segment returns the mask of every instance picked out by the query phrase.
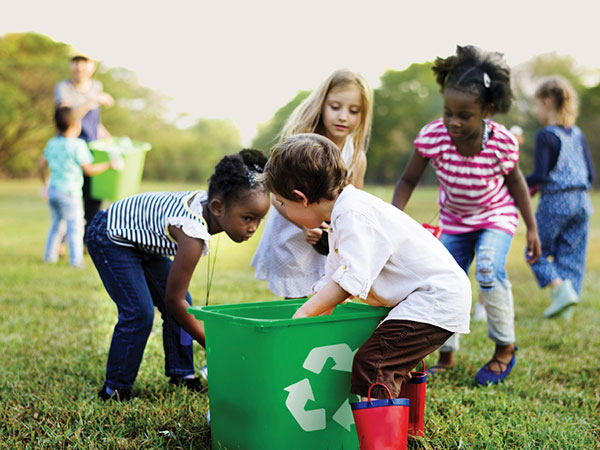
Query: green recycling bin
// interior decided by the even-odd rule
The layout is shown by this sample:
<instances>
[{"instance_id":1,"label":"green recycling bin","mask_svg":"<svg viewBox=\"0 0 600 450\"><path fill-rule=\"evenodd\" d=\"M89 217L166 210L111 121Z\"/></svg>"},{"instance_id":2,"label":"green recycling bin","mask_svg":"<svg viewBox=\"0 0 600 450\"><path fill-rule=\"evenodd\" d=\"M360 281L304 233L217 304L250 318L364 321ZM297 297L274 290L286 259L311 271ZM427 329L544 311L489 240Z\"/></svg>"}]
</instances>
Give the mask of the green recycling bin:
<instances>
[{"instance_id":1,"label":"green recycling bin","mask_svg":"<svg viewBox=\"0 0 600 450\"><path fill-rule=\"evenodd\" d=\"M189 307L188 312L204 322L206 334L206 349L211 419L212 449L278 450L285 449L360 449L349 402L359 401L358 396L350 394L351 371L354 353L370 336L390 309L351 302L338 305L331 315L292 320L293 315L306 299L238 304Z\"/></svg>"},{"instance_id":2,"label":"green recycling bin","mask_svg":"<svg viewBox=\"0 0 600 450\"><path fill-rule=\"evenodd\" d=\"M94 163L104 162L116 157L122 158L124 164L121 172L110 169L91 178L91 196L99 200L115 201L138 193L142 176L146 152L152 148L149 143L133 141L127 137L111 137L111 138L93 141L88 144L94 159Z\"/></svg>"}]
</instances>

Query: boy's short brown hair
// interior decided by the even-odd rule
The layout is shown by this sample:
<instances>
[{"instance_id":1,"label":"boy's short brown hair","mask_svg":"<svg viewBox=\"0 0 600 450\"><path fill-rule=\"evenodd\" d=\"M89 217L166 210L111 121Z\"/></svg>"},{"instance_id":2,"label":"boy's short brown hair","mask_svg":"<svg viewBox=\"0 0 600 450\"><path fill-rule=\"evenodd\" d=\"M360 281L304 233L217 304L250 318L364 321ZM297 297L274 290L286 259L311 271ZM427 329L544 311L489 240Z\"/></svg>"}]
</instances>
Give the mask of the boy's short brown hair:
<instances>
[{"instance_id":1,"label":"boy's short brown hair","mask_svg":"<svg viewBox=\"0 0 600 450\"><path fill-rule=\"evenodd\" d=\"M337 146L330 140L320 135L312 133L294 135L277 144L273 147L262 176L269 190L289 200L298 201L297 197L292 191L296 189L304 193L311 204L317 202L322 198L333 200L348 183L348 171Z\"/></svg>"},{"instance_id":2,"label":"boy's short brown hair","mask_svg":"<svg viewBox=\"0 0 600 450\"><path fill-rule=\"evenodd\" d=\"M58 105L55 110L55 123L57 128L59 132L67 132L68 128L77 122L77 119L73 110L70 106Z\"/></svg>"}]
</instances>

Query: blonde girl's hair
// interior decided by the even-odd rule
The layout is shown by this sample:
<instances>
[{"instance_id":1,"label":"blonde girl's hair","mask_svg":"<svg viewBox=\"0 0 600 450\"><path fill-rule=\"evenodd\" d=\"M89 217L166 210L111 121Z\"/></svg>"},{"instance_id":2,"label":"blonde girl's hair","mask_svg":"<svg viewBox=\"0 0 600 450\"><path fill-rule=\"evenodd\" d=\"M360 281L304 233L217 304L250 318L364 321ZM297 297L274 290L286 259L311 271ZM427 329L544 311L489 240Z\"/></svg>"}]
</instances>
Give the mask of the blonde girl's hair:
<instances>
[{"instance_id":1,"label":"blonde girl's hair","mask_svg":"<svg viewBox=\"0 0 600 450\"><path fill-rule=\"evenodd\" d=\"M558 76L554 76L542 82L535 92L535 97L541 100L550 99L556 112L557 125L568 127L574 125L578 114L578 109L579 103L577 94L569 82L563 78Z\"/></svg>"},{"instance_id":2,"label":"blonde girl's hair","mask_svg":"<svg viewBox=\"0 0 600 450\"><path fill-rule=\"evenodd\" d=\"M293 135L303 133L316 133L324 136L325 132L322 121L322 108L328 93L333 89L354 85L359 89L362 101L361 118L360 122L352 137L354 146L354 155L349 170L356 164L361 151L367 151L371 132L373 109L373 90L363 76L348 69L339 69L334 72L305 99L293 112L284 126L280 135L280 142Z\"/></svg>"}]
</instances>

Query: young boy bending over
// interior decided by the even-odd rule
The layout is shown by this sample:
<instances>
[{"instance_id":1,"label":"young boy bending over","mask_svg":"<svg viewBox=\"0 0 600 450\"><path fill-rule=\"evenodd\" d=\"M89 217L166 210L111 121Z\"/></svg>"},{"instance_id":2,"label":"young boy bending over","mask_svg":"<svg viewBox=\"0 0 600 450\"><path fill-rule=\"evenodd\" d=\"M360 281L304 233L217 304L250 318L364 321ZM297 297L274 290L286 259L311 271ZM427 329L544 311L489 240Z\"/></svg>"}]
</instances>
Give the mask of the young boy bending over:
<instances>
[{"instance_id":1,"label":"young boy bending over","mask_svg":"<svg viewBox=\"0 0 600 450\"><path fill-rule=\"evenodd\" d=\"M291 220L310 228L316 228L329 221L329 251L325 276L313 286L314 295L294 314L295 319L330 313L335 306L349 298L358 297L371 305L393 307L370 338L356 353L353 364L351 393L366 396L370 385L377 382L387 385L395 397L399 395L401 384L410 377L409 373L424 357L433 352L454 333L468 333L471 290L468 278L445 247L429 232L402 211L374 196L355 188L348 183L347 170L338 148L326 138L316 134L298 134L273 147L264 172L264 179L275 199L286 211ZM376 398L387 398L383 387L375 386L370 394Z\"/></svg>"}]
</instances>

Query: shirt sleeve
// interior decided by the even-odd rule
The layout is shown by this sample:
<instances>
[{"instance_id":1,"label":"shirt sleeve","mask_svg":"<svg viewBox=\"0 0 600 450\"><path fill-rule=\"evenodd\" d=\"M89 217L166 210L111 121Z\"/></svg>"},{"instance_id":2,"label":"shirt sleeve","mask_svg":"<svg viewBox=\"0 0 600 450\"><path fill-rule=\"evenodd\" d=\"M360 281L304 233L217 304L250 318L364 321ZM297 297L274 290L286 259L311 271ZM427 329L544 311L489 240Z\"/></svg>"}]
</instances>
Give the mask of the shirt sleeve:
<instances>
[{"instance_id":1,"label":"shirt sleeve","mask_svg":"<svg viewBox=\"0 0 600 450\"><path fill-rule=\"evenodd\" d=\"M76 147L75 157L78 165L88 164L93 162L93 157L86 143L81 139L77 139L76 142L77 142Z\"/></svg>"},{"instance_id":2,"label":"shirt sleeve","mask_svg":"<svg viewBox=\"0 0 600 450\"><path fill-rule=\"evenodd\" d=\"M430 123L423 127L413 142L416 150L420 156L430 159L435 159L440 152L441 146L444 142L449 141L449 137L441 119L439 119Z\"/></svg>"},{"instance_id":3,"label":"shirt sleeve","mask_svg":"<svg viewBox=\"0 0 600 450\"><path fill-rule=\"evenodd\" d=\"M526 176L526 181L529 186L534 186L545 183L550 172L556 165L560 151L560 139L555 135L547 130L542 130L537 133L535 140L534 161L534 168L532 173Z\"/></svg>"},{"instance_id":4,"label":"shirt sleeve","mask_svg":"<svg viewBox=\"0 0 600 450\"><path fill-rule=\"evenodd\" d=\"M54 92L54 99L56 104L58 104L66 100L65 87L65 83L63 82L59 82L56 86Z\"/></svg>"},{"instance_id":5,"label":"shirt sleeve","mask_svg":"<svg viewBox=\"0 0 600 450\"><path fill-rule=\"evenodd\" d=\"M180 228L187 236L204 241L204 245L202 251L201 257L208 255L209 251L209 244L211 237L206 227L200 221L187 217L170 217L166 219L166 227L173 226Z\"/></svg>"},{"instance_id":6,"label":"shirt sleeve","mask_svg":"<svg viewBox=\"0 0 600 450\"><path fill-rule=\"evenodd\" d=\"M519 158L519 147L515 137L507 130L502 126L494 123L490 140L492 141L490 144L494 150L498 163L503 174L506 175L512 171L517 165Z\"/></svg>"},{"instance_id":7,"label":"shirt sleeve","mask_svg":"<svg viewBox=\"0 0 600 450\"><path fill-rule=\"evenodd\" d=\"M393 251L393 247L386 231L377 223L365 215L355 211L347 211L336 218L333 224L334 242L334 251L339 257L339 265L331 275L331 279L343 289L352 295L366 300L374 281L379 275L384 266L391 256Z\"/></svg>"}]
</instances>

